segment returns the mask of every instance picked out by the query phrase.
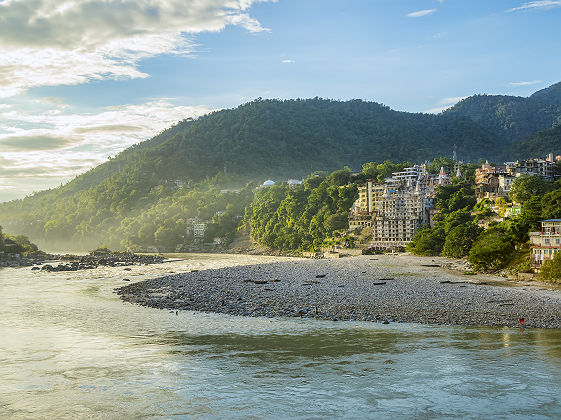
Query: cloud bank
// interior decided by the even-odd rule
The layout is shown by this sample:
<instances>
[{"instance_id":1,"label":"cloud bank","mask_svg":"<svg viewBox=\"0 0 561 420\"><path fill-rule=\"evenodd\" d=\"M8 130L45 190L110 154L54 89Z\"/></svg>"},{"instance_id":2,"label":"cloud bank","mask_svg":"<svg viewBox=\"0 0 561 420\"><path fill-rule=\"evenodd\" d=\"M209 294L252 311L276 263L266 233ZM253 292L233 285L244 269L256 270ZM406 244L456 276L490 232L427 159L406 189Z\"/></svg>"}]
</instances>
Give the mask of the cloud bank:
<instances>
[{"instance_id":1,"label":"cloud bank","mask_svg":"<svg viewBox=\"0 0 561 420\"><path fill-rule=\"evenodd\" d=\"M0 108L0 190L0 202L19 197L40 189L49 187L68 180L105 161L108 156L113 156L127 147L152 137L178 121L190 117L195 118L213 111L205 106L176 106L171 99L161 99L142 104L106 107L100 113L69 113L65 103L59 103L56 108L47 112L40 111L28 112L16 106ZM48 100L51 105L57 101L52 98Z\"/></svg>"},{"instance_id":2,"label":"cloud bank","mask_svg":"<svg viewBox=\"0 0 561 420\"><path fill-rule=\"evenodd\" d=\"M276 0L4 0L0 5L0 97L14 96L32 87L79 84L98 79L140 78L149 76L136 68L140 60L160 54L191 54L197 47L192 37L196 33L221 31L228 25L240 26L251 32L268 31L247 13L252 4Z\"/></svg>"}]
</instances>

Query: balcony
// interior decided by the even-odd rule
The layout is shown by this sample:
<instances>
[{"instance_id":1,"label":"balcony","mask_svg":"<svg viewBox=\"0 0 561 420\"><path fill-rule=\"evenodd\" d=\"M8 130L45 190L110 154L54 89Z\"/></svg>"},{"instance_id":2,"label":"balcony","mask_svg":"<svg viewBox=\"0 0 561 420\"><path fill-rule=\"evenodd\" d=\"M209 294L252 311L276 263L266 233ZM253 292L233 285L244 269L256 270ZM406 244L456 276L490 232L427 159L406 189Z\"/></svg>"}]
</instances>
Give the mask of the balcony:
<instances>
[{"instance_id":1,"label":"balcony","mask_svg":"<svg viewBox=\"0 0 561 420\"><path fill-rule=\"evenodd\" d=\"M535 247L552 248L561 248L561 233L554 233L530 232L529 235L530 241L530 245Z\"/></svg>"}]
</instances>

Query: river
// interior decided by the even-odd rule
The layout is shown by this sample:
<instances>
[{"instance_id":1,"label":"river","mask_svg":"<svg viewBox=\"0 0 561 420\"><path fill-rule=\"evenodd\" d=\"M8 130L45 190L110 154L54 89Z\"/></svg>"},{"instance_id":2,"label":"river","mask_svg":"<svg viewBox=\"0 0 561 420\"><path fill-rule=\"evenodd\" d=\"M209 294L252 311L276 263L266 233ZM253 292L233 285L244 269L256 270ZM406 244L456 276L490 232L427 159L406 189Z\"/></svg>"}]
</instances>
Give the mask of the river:
<instances>
[{"instance_id":1,"label":"river","mask_svg":"<svg viewBox=\"0 0 561 420\"><path fill-rule=\"evenodd\" d=\"M320 321L295 318L287 319L250 318L152 309L121 302L113 289L127 283L122 278L138 281L165 273L280 260L280 258L197 254L184 256L186 260L151 266L134 266L130 272L116 267L75 272L41 273L25 268L0 270L0 418L198 418L213 419L236 418L434 418L451 417L474 418L561 418L561 330L457 327Z\"/></svg>"}]
</instances>

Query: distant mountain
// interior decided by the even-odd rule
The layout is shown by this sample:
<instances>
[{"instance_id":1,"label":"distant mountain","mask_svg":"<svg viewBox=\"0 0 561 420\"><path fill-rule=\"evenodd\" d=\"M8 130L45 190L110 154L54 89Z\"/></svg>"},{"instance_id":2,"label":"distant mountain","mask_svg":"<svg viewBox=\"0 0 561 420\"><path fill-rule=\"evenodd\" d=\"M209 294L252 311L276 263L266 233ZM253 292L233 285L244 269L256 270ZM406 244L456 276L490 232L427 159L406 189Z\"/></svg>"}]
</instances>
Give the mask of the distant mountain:
<instances>
[{"instance_id":1,"label":"distant mountain","mask_svg":"<svg viewBox=\"0 0 561 420\"><path fill-rule=\"evenodd\" d=\"M386 159L420 161L442 155L451 155L454 142L465 159L476 159L495 154L500 140L465 117L455 116L439 116L398 112L379 104L357 100L344 102L317 99L280 101L276 100L258 100L231 110L220 111L199 119L184 130L152 150L144 160L155 166L158 161L166 162L162 169L165 177L180 176L196 179L212 176L225 168L228 173L250 177L273 177L302 176L314 170L332 170L347 165L357 169L366 161L382 161Z\"/></svg>"},{"instance_id":2,"label":"distant mountain","mask_svg":"<svg viewBox=\"0 0 561 420\"><path fill-rule=\"evenodd\" d=\"M486 129L508 142L515 142L524 140L539 131L553 128L561 123L561 82L539 91L528 97L521 97L498 95L476 95L466 98L447 110L442 114L449 116L453 115L467 117Z\"/></svg>"}]
</instances>

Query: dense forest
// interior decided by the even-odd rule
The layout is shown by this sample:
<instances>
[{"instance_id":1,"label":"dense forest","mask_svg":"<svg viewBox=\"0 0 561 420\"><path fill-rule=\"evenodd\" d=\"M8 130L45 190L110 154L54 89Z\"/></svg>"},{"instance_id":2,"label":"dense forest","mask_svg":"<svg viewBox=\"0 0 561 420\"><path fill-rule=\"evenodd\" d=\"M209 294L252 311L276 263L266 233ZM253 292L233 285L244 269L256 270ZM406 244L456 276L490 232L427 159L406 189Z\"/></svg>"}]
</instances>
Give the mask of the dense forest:
<instances>
[{"instance_id":1,"label":"dense forest","mask_svg":"<svg viewBox=\"0 0 561 420\"><path fill-rule=\"evenodd\" d=\"M511 156L517 159L524 158L528 156L529 151L532 151L532 156L544 156L551 152L555 152L557 154L561 153L561 124L552 129L540 131L526 140L513 144L511 151Z\"/></svg>"},{"instance_id":2,"label":"dense forest","mask_svg":"<svg viewBox=\"0 0 561 420\"><path fill-rule=\"evenodd\" d=\"M499 95L474 95L463 100L444 112L443 115L453 115L467 117L499 137L505 140L505 145L525 140L539 131L548 130L561 125L561 82L539 91L528 97L519 97ZM522 155L526 156L533 155L533 150L527 147ZM512 159L508 150L503 157L507 159Z\"/></svg>"},{"instance_id":3,"label":"dense forest","mask_svg":"<svg viewBox=\"0 0 561 420\"><path fill-rule=\"evenodd\" d=\"M366 162L405 161L420 163L438 156L451 157L455 144L459 159L473 162L482 158L496 161L544 154L550 151L558 152L561 97L559 83L528 98L502 97L479 95L464 100L448 111L438 115L397 112L381 104L359 100L339 101L321 99L273 100L259 99L233 109L217 111L196 120L183 120L149 140L129 148L104 163L58 188L37 193L24 199L0 204L0 223L15 234L26 234L42 246L70 249L89 249L103 244L118 248L142 249L151 246L180 249L187 241L189 226L196 219L212 222L205 241L213 235L229 240L246 208L253 200L253 188L267 179L283 182L290 178L302 179L315 171L333 171L346 166L356 170ZM298 241L303 247L315 241L301 237ZM328 216L335 218L334 209L330 207Z\"/></svg>"}]
</instances>

